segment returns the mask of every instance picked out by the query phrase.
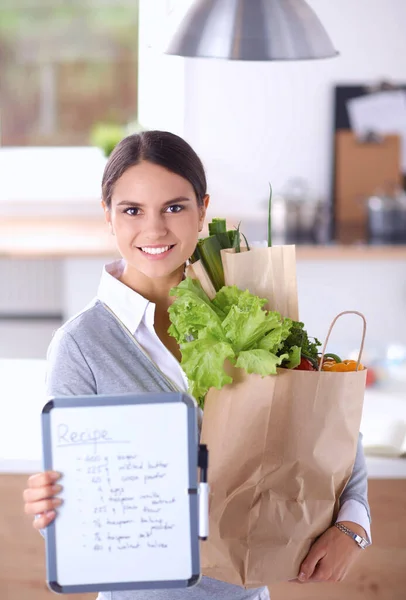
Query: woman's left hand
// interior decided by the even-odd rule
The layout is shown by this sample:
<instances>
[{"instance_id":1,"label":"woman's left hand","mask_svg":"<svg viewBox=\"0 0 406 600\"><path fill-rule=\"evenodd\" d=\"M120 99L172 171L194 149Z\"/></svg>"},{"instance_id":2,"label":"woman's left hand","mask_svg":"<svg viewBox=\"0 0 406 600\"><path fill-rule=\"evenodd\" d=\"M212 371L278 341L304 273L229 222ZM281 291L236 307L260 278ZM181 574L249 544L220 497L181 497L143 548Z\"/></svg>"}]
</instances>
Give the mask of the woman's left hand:
<instances>
[{"instance_id":1,"label":"woman's left hand","mask_svg":"<svg viewBox=\"0 0 406 600\"><path fill-rule=\"evenodd\" d=\"M314 542L308 554L302 563L297 581L303 583L328 582L338 582L343 580L347 573L362 551L353 539L341 531L336 527L332 526ZM342 524L363 537L367 537L364 529L356 523L343 521Z\"/></svg>"}]
</instances>

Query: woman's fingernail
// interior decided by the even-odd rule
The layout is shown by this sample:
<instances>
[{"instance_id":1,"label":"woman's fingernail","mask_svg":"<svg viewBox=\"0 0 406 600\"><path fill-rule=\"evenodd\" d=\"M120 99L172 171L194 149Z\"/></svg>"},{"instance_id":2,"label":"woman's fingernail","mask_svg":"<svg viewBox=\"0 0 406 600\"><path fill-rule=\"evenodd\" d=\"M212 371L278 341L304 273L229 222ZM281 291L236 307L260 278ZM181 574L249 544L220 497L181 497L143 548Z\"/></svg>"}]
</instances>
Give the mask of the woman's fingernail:
<instances>
[{"instance_id":1,"label":"woman's fingernail","mask_svg":"<svg viewBox=\"0 0 406 600\"><path fill-rule=\"evenodd\" d=\"M52 492L56 493L60 493L58 492L62 491L63 487L61 485L57 484L53 485L52 484L51 490L52 488Z\"/></svg>"},{"instance_id":2,"label":"woman's fingernail","mask_svg":"<svg viewBox=\"0 0 406 600\"><path fill-rule=\"evenodd\" d=\"M60 498L55 498L52 500L52 504L55 506L58 506L62 504L63 500Z\"/></svg>"},{"instance_id":3,"label":"woman's fingernail","mask_svg":"<svg viewBox=\"0 0 406 600\"><path fill-rule=\"evenodd\" d=\"M299 575L299 579L302 581L306 579L306 576L304 572L301 572Z\"/></svg>"},{"instance_id":4,"label":"woman's fingernail","mask_svg":"<svg viewBox=\"0 0 406 600\"><path fill-rule=\"evenodd\" d=\"M57 513L53 510L48 510L50 511L46 511L46 513L45 513L47 517L54 517L56 514Z\"/></svg>"},{"instance_id":5,"label":"woman's fingernail","mask_svg":"<svg viewBox=\"0 0 406 600\"><path fill-rule=\"evenodd\" d=\"M51 478L55 480L59 479L61 477L61 473L55 471L51 471L50 474Z\"/></svg>"}]
</instances>

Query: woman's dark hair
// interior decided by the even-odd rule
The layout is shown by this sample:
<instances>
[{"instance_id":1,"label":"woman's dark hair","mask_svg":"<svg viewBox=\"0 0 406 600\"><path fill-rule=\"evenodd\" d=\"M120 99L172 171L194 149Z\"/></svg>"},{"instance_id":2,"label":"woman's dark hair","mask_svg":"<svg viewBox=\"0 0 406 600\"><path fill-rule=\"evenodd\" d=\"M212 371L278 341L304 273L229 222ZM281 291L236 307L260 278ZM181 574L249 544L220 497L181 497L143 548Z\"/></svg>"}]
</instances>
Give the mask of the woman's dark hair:
<instances>
[{"instance_id":1,"label":"woman's dark hair","mask_svg":"<svg viewBox=\"0 0 406 600\"><path fill-rule=\"evenodd\" d=\"M203 204L203 199L207 192L207 183L203 165L199 157L187 142L177 135L163 131L147 131L130 135L120 141L111 154L105 168L102 181L102 198L110 210L114 185L127 169L138 164L144 160L160 166L186 179L193 186L199 207Z\"/></svg>"}]
</instances>

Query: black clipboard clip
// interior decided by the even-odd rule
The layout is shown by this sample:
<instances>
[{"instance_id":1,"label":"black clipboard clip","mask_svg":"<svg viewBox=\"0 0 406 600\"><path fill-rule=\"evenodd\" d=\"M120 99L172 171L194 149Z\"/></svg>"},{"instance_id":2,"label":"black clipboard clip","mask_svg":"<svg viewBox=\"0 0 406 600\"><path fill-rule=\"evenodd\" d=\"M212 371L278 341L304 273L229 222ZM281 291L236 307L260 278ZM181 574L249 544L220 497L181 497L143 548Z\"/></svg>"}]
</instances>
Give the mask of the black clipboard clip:
<instances>
[{"instance_id":1,"label":"black clipboard clip","mask_svg":"<svg viewBox=\"0 0 406 600\"><path fill-rule=\"evenodd\" d=\"M208 472L208 456L209 454L207 445L200 443L198 451L198 466L200 470L199 495L199 538L202 540L207 540L209 533L209 495Z\"/></svg>"},{"instance_id":2,"label":"black clipboard clip","mask_svg":"<svg viewBox=\"0 0 406 600\"><path fill-rule=\"evenodd\" d=\"M358 143L363 144L383 144L385 139L383 135L379 133L372 130L370 130L363 135L358 137L357 139Z\"/></svg>"}]
</instances>

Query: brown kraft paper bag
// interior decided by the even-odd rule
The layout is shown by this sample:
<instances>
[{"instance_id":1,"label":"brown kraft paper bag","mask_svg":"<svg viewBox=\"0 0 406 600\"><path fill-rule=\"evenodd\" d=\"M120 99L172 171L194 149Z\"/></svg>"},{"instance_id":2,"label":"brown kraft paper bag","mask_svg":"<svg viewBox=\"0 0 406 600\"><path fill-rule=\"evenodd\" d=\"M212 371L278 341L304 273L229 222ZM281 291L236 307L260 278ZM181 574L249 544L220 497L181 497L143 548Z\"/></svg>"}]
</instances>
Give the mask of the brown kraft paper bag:
<instances>
[{"instance_id":1,"label":"brown kraft paper bag","mask_svg":"<svg viewBox=\"0 0 406 600\"><path fill-rule=\"evenodd\" d=\"M201 546L202 573L206 576L248 588L260 587L296 578L301 564L315 539L331 525L339 507L339 498L351 475L354 463L361 419L367 370L348 372L307 371L279 369L277 375L263 377L227 365L227 369L234 382L221 390L211 389L206 396L201 439L208 446L210 497L209 538ZM330 333L336 317L324 344L323 356ZM363 346L362 342L358 362L361 358Z\"/></svg>"},{"instance_id":2,"label":"brown kraft paper bag","mask_svg":"<svg viewBox=\"0 0 406 600\"><path fill-rule=\"evenodd\" d=\"M235 285L242 290L248 289L250 293L269 300L264 307L266 310L277 311L282 315L297 321L299 320L297 281L296 270L296 247L292 245L283 245L281 246L255 248L237 253L232 249L221 250L221 254L225 280L225 285Z\"/></svg>"}]
</instances>

